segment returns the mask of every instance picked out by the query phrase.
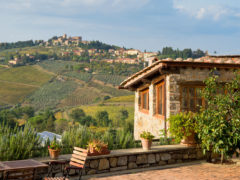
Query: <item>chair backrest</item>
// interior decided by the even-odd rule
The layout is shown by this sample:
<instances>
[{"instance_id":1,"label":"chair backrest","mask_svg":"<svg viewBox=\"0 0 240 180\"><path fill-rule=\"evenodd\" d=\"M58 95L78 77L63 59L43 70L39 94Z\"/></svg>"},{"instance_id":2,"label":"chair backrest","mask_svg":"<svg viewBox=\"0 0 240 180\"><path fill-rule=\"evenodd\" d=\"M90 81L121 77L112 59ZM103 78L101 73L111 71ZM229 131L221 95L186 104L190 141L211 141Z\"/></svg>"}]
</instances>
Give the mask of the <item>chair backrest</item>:
<instances>
[{"instance_id":1,"label":"chair backrest","mask_svg":"<svg viewBox=\"0 0 240 180\"><path fill-rule=\"evenodd\" d=\"M25 169L21 170L15 170L7 171L4 176L4 179L9 180L34 180L34 171L35 173L34 169Z\"/></svg>"},{"instance_id":2,"label":"chair backrest","mask_svg":"<svg viewBox=\"0 0 240 180\"><path fill-rule=\"evenodd\" d=\"M84 168L88 153L88 150L76 147L74 147L73 153L71 158L70 161L70 165L73 166L77 167Z\"/></svg>"}]
</instances>

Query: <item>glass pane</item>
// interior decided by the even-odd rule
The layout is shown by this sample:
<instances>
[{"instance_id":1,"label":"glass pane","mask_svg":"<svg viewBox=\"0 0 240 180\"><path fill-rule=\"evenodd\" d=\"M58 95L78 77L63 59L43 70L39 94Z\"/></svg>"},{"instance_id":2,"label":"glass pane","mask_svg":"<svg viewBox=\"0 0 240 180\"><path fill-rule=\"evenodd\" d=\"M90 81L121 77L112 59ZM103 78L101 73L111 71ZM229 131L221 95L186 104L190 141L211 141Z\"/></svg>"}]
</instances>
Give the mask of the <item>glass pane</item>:
<instances>
[{"instance_id":1,"label":"glass pane","mask_svg":"<svg viewBox=\"0 0 240 180\"><path fill-rule=\"evenodd\" d=\"M202 88L196 88L196 97L199 98L201 97Z\"/></svg>"},{"instance_id":2,"label":"glass pane","mask_svg":"<svg viewBox=\"0 0 240 180\"><path fill-rule=\"evenodd\" d=\"M182 97L187 97L187 88L185 87L183 88L182 89Z\"/></svg>"},{"instance_id":3,"label":"glass pane","mask_svg":"<svg viewBox=\"0 0 240 180\"><path fill-rule=\"evenodd\" d=\"M185 98L182 98L182 100L181 105L183 109L188 108L188 103L187 98L183 97Z\"/></svg>"},{"instance_id":4,"label":"glass pane","mask_svg":"<svg viewBox=\"0 0 240 180\"><path fill-rule=\"evenodd\" d=\"M200 99L197 99L197 105L202 106L203 104L201 103L203 103L202 99L198 98Z\"/></svg>"},{"instance_id":5,"label":"glass pane","mask_svg":"<svg viewBox=\"0 0 240 180\"><path fill-rule=\"evenodd\" d=\"M189 88L189 95L190 97L194 97L195 95L194 90L195 92L195 88Z\"/></svg>"},{"instance_id":6,"label":"glass pane","mask_svg":"<svg viewBox=\"0 0 240 180\"><path fill-rule=\"evenodd\" d=\"M147 109L147 93L144 93L143 96L143 108L146 109Z\"/></svg>"},{"instance_id":7,"label":"glass pane","mask_svg":"<svg viewBox=\"0 0 240 180\"><path fill-rule=\"evenodd\" d=\"M196 108L197 112L200 111L201 107L202 109L203 103L202 99L197 99L197 103Z\"/></svg>"},{"instance_id":8,"label":"glass pane","mask_svg":"<svg viewBox=\"0 0 240 180\"><path fill-rule=\"evenodd\" d=\"M141 93L140 92L138 102L139 104L137 105L141 106L142 101L141 97Z\"/></svg>"},{"instance_id":9,"label":"glass pane","mask_svg":"<svg viewBox=\"0 0 240 180\"><path fill-rule=\"evenodd\" d=\"M147 94L147 105L146 109L149 110L149 92L145 93Z\"/></svg>"},{"instance_id":10,"label":"glass pane","mask_svg":"<svg viewBox=\"0 0 240 180\"><path fill-rule=\"evenodd\" d=\"M208 107L208 103L205 99L205 107L203 108L207 109Z\"/></svg>"},{"instance_id":11,"label":"glass pane","mask_svg":"<svg viewBox=\"0 0 240 180\"><path fill-rule=\"evenodd\" d=\"M190 111L193 111L194 113L195 109L195 99L191 98L190 101Z\"/></svg>"},{"instance_id":12,"label":"glass pane","mask_svg":"<svg viewBox=\"0 0 240 180\"><path fill-rule=\"evenodd\" d=\"M162 100L163 96L162 98L163 91L163 87L161 85L158 89L158 114L163 114L163 110L162 112L163 106L162 102L163 98Z\"/></svg>"}]
</instances>

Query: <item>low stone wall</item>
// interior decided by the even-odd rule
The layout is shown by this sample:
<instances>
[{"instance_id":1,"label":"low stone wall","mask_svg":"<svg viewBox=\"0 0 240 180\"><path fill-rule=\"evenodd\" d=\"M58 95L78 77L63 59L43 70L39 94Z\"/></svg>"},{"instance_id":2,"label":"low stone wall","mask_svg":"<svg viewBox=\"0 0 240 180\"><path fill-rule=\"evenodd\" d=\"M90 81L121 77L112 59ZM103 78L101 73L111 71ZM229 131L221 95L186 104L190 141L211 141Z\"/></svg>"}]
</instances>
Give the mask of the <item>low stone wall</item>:
<instances>
[{"instance_id":1,"label":"low stone wall","mask_svg":"<svg viewBox=\"0 0 240 180\"><path fill-rule=\"evenodd\" d=\"M169 164L181 163L186 162L203 159L203 155L201 150L193 147L189 147L181 145L171 145L167 146L154 146L151 150L147 151L142 150L141 148L133 149L116 150L112 151L109 155L105 155L89 157L87 158L86 165L84 172L84 175L91 175L101 173L105 173L109 172L126 170L138 168L143 168L157 166L163 166ZM69 161L71 155L61 155L59 160L65 160ZM39 176L46 176L47 169L38 171ZM36 159L42 162L47 163L52 160L46 158Z\"/></svg>"}]
</instances>

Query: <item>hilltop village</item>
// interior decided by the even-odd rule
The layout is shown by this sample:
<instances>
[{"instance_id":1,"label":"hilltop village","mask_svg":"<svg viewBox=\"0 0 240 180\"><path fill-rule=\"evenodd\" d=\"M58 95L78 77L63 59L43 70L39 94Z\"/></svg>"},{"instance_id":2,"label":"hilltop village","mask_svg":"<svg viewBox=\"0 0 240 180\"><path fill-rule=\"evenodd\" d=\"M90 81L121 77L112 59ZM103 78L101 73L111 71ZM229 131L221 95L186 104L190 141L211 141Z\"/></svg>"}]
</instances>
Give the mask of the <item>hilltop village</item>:
<instances>
[{"instance_id":1,"label":"hilltop village","mask_svg":"<svg viewBox=\"0 0 240 180\"><path fill-rule=\"evenodd\" d=\"M0 61L4 61L13 66L22 65L31 62L31 63L36 62L47 59L68 59L76 61L83 61L87 62L100 61L110 63L115 63L138 64L141 62L147 62L157 56L159 52L142 52L136 49L128 49L102 43L98 41L84 41L81 36L68 37L67 34L57 37L56 35L47 41L39 40L35 41L17 42L18 44L25 43L27 48L21 49L18 49L12 53L4 54L4 56L0 56ZM0 43L0 48L6 48L10 45L6 43ZM36 47L39 47L37 52Z\"/></svg>"}]
</instances>

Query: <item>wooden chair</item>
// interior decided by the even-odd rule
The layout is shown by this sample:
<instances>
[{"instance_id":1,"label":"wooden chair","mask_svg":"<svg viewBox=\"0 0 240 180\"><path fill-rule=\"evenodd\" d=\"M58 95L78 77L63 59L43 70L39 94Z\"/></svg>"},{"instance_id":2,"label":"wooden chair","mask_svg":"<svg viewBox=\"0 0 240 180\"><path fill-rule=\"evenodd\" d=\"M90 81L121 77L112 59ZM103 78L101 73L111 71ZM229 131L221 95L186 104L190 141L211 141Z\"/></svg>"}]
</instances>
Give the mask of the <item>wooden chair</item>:
<instances>
[{"instance_id":1,"label":"wooden chair","mask_svg":"<svg viewBox=\"0 0 240 180\"><path fill-rule=\"evenodd\" d=\"M78 171L79 179L80 180L82 175L82 170L84 169L86 160L87 159L88 151L88 150L76 147L74 147L73 153L71 158L70 161L69 165L65 167L62 173L63 173L63 177L54 177L55 175L55 174L50 172L50 175L51 173L53 177L46 177L45 180L60 180L59 178L62 180L67 180L68 177L77 175L77 173ZM50 171L54 169L53 167L57 165L61 165L61 167L63 162L61 162L56 161L51 163L50 164ZM70 171L73 170L76 172L74 174L70 174Z\"/></svg>"},{"instance_id":2,"label":"wooden chair","mask_svg":"<svg viewBox=\"0 0 240 180\"><path fill-rule=\"evenodd\" d=\"M6 180L34 180L35 178L35 169L25 169L21 170L16 170L6 171L4 174L4 175L3 179Z\"/></svg>"}]
</instances>

